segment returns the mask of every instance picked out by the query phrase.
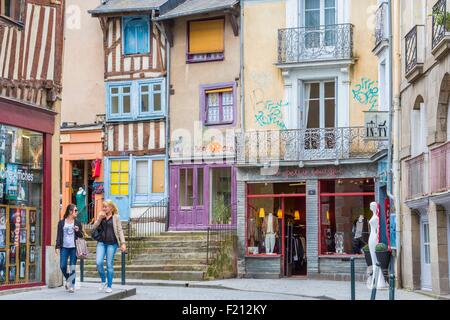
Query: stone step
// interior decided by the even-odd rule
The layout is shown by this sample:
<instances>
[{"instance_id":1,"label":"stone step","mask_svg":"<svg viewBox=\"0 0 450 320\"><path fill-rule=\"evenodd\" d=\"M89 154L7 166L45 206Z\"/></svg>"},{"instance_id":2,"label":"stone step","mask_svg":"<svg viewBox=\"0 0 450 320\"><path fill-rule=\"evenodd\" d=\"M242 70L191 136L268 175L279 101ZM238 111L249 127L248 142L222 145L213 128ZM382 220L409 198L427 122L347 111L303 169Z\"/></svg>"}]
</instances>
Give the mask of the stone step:
<instances>
[{"instance_id":1,"label":"stone step","mask_svg":"<svg viewBox=\"0 0 450 320\"><path fill-rule=\"evenodd\" d=\"M126 279L134 279L157 280L172 280L195 281L200 281L204 279L204 272L200 271L184 271L180 272L166 271L142 271L138 272L128 271L126 273ZM89 272L85 272L84 276L88 278L98 278L98 272L90 271ZM121 273L116 271L113 278L121 278Z\"/></svg>"},{"instance_id":2,"label":"stone step","mask_svg":"<svg viewBox=\"0 0 450 320\"><path fill-rule=\"evenodd\" d=\"M132 264L135 265L201 265L199 264L207 266L206 265L206 259L182 259L184 260L176 259L163 259L165 258L153 259L151 256L148 260L144 259L139 260L135 259L133 259Z\"/></svg>"},{"instance_id":3,"label":"stone step","mask_svg":"<svg viewBox=\"0 0 450 320\"><path fill-rule=\"evenodd\" d=\"M136 265L126 265L125 270L128 271L138 272L139 271L197 271L206 271L207 267L206 264L202 265L201 264L197 265L171 265L167 264L157 265ZM96 265L85 265L84 272L93 271L97 271ZM121 264L114 267L115 272L122 272Z\"/></svg>"},{"instance_id":4,"label":"stone step","mask_svg":"<svg viewBox=\"0 0 450 320\"><path fill-rule=\"evenodd\" d=\"M206 252L186 252L188 253L182 252L184 253L161 253L145 254L141 254L133 258L134 261L138 261L154 259L158 260L159 259L178 260L183 259L181 260L188 259L205 259L206 261L206 256L207 258Z\"/></svg>"}]
</instances>

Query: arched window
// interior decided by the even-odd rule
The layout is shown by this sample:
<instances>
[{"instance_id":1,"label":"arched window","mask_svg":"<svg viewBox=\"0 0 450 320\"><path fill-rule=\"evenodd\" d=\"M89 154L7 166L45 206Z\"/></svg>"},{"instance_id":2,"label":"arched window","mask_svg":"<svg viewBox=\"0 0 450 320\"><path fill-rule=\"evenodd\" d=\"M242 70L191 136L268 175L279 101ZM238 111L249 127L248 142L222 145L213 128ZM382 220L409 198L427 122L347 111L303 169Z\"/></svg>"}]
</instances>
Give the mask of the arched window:
<instances>
[{"instance_id":1,"label":"arched window","mask_svg":"<svg viewBox=\"0 0 450 320\"><path fill-rule=\"evenodd\" d=\"M416 101L415 105L411 113L411 153L412 157L416 157L426 151L427 141L426 143L427 133L427 122L425 106L424 102L422 97L418 97Z\"/></svg>"},{"instance_id":2,"label":"arched window","mask_svg":"<svg viewBox=\"0 0 450 320\"><path fill-rule=\"evenodd\" d=\"M123 19L124 47L124 54L144 54L149 52L149 22L147 18L143 17L128 17Z\"/></svg>"}]
</instances>

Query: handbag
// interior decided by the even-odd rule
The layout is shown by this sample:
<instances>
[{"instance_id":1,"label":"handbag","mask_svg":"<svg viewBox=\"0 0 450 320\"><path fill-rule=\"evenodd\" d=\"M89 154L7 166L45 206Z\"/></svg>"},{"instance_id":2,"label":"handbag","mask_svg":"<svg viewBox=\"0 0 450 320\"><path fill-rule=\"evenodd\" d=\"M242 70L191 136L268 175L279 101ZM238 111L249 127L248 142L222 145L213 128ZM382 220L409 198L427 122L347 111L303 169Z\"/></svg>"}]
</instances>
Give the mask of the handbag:
<instances>
[{"instance_id":1,"label":"handbag","mask_svg":"<svg viewBox=\"0 0 450 320\"><path fill-rule=\"evenodd\" d=\"M102 241L103 239L103 230L100 223L100 225L92 231L91 237L96 241Z\"/></svg>"},{"instance_id":2,"label":"handbag","mask_svg":"<svg viewBox=\"0 0 450 320\"><path fill-rule=\"evenodd\" d=\"M89 253L89 252L86 239L81 238L79 238L75 240L77 258L84 259L88 257Z\"/></svg>"}]
</instances>

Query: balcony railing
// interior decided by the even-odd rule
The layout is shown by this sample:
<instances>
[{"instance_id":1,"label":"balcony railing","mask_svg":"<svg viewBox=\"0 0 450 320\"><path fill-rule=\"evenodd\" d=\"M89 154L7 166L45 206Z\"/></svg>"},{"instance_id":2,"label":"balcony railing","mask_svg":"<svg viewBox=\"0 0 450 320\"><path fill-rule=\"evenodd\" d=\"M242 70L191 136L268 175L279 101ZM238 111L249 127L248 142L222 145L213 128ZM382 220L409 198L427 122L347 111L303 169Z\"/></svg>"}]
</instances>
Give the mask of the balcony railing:
<instances>
[{"instance_id":1,"label":"balcony railing","mask_svg":"<svg viewBox=\"0 0 450 320\"><path fill-rule=\"evenodd\" d=\"M405 39L406 51L406 74L408 74L417 64L417 57L418 59L417 50L417 26L416 26L406 35Z\"/></svg>"},{"instance_id":2,"label":"balcony railing","mask_svg":"<svg viewBox=\"0 0 450 320\"><path fill-rule=\"evenodd\" d=\"M406 56L405 71L406 77L408 77L416 70L420 71L419 74L420 74L422 70L417 70L423 66L424 60L424 50L425 46L424 39L424 31L425 27L422 25L416 25L411 29L405 37L405 52Z\"/></svg>"},{"instance_id":3,"label":"balcony railing","mask_svg":"<svg viewBox=\"0 0 450 320\"><path fill-rule=\"evenodd\" d=\"M255 131L248 131L243 133L239 133L236 138L237 156L237 162L240 164L265 164L269 162L289 162L312 161L316 160L325 161L368 159L377 153L388 148L388 142L381 140L375 141L366 139L367 133L365 127L353 127L349 128L302 129L291 130Z\"/></svg>"},{"instance_id":4,"label":"balcony railing","mask_svg":"<svg viewBox=\"0 0 450 320\"><path fill-rule=\"evenodd\" d=\"M425 168L425 154L421 154L421 155L407 161L406 163L408 174L408 194L407 198L410 199L422 196L425 194L424 178Z\"/></svg>"},{"instance_id":5,"label":"balcony railing","mask_svg":"<svg viewBox=\"0 0 450 320\"><path fill-rule=\"evenodd\" d=\"M381 4L377 10L376 15L375 37L375 47L377 47L382 41L387 40L388 40L387 19L387 7L388 3L386 2L381 3Z\"/></svg>"},{"instance_id":6,"label":"balcony railing","mask_svg":"<svg viewBox=\"0 0 450 320\"><path fill-rule=\"evenodd\" d=\"M439 192L446 191L450 189L450 141L441 146L430 151L430 178L431 192L434 193Z\"/></svg>"},{"instance_id":7,"label":"balcony railing","mask_svg":"<svg viewBox=\"0 0 450 320\"><path fill-rule=\"evenodd\" d=\"M450 23L450 17L447 12L447 0L439 0L433 7L432 11L433 15L432 24L432 47L435 48L446 35L449 30L447 23Z\"/></svg>"},{"instance_id":8,"label":"balcony railing","mask_svg":"<svg viewBox=\"0 0 450 320\"><path fill-rule=\"evenodd\" d=\"M278 62L281 64L311 62L325 60L330 60L349 59L353 58L353 24L338 24L336 25L331 25L312 27L281 29L278 32Z\"/></svg>"}]
</instances>

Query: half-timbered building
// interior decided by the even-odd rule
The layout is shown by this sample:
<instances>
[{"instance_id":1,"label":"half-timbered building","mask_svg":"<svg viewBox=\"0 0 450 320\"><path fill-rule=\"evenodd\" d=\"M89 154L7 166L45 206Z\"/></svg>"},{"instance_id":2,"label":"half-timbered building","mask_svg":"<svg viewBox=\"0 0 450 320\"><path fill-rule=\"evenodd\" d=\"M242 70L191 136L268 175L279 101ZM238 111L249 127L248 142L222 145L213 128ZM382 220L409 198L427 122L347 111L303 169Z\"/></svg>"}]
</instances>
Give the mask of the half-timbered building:
<instances>
[{"instance_id":1,"label":"half-timbered building","mask_svg":"<svg viewBox=\"0 0 450 320\"><path fill-rule=\"evenodd\" d=\"M64 0L0 0L0 290L46 284L53 285L61 281L60 273L55 272L54 251L51 246L55 243L59 204L59 163L58 159L59 121L57 115L60 109L61 80L62 74L61 65L63 42L63 14Z\"/></svg>"},{"instance_id":2,"label":"half-timbered building","mask_svg":"<svg viewBox=\"0 0 450 320\"><path fill-rule=\"evenodd\" d=\"M139 1L109 0L89 12L99 20L103 34L104 60L104 75L106 94L106 119L104 151L105 157L105 197L110 198L118 204L122 220L140 216L150 205L164 200L167 194L166 123L167 108L166 103L166 75L167 71L166 52L166 41L162 32L152 20L165 0Z\"/></svg>"}]
</instances>

